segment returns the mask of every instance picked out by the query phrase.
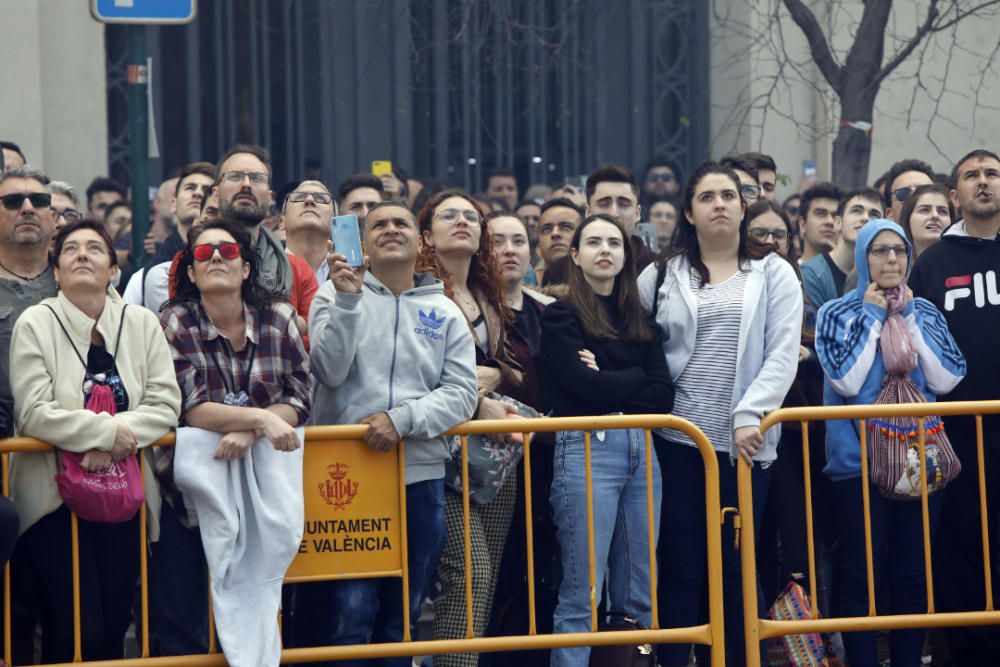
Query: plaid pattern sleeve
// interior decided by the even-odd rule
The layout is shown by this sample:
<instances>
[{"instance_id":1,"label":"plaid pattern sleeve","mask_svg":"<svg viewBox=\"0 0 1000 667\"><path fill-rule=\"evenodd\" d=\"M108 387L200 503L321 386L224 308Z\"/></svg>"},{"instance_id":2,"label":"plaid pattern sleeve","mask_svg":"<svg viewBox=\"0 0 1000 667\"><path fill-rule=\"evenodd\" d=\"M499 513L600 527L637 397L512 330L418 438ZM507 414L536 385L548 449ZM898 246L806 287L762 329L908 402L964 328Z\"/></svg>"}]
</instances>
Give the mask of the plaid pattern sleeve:
<instances>
[{"instance_id":1,"label":"plaid pattern sleeve","mask_svg":"<svg viewBox=\"0 0 1000 667\"><path fill-rule=\"evenodd\" d=\"M245 332L249 343L237 352L209 318L199 303L180 303L165 307L161 315L161 323L172 353L177 379L182 395L181 425L189 410L205 402L223 403L227 393L241 391L245 386L252 406L262 408L277 404L288 404L296 411L300 426L307 421L311 407L312 382L308 358L294 309L285 302L275 302L259 309L244 305ZM172 481L173 447L155 447L154 452L154 467L162 486L161 493L177 509L182 521L186 525L181 496Z\"/></svg>"},{"instance_id":2,"label":"plaid pattern sleeve","mask_svg":"<svg viewBox=\"0 0 1000 667\"><path fill-rule=\"evenodd\" d=\"M255 329L257 349L250 384L251 404L261 407L277 404L287 404L295 410L299 418L299 425L303 425L308 419L311 407L312 387L308 355L305 350L302 333L298 327L296 310L286 302L275 302L256 312L257 322Z\"/></svg>"}]
</instances>

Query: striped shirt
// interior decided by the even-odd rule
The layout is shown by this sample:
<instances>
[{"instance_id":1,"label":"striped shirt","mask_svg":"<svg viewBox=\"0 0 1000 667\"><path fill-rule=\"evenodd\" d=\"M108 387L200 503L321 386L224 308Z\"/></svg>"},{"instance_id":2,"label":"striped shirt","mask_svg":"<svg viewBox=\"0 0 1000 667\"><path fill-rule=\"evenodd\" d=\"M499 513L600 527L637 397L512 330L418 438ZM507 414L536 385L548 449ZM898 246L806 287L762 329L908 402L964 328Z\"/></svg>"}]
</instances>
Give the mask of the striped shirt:
<instances>
[{"instance_id":1,"label":"striped shirt","mask_svg":"<svg viewBox=\"0 0 1000 667\"><path fill-rule=\"evenodd\" d=\"M697 329L695 346L688 362L675 383L675 401L673 413L690 421L702 430L717 451L730 452L732 447L732 407L743 297L749 272L739 271L719 284L698 286L699 276L693 269L690 274L691 288L697 303ZM667 439L693 446L694 442L679 431L669 431L664 434Z\"/></svg>"}]
</instances>

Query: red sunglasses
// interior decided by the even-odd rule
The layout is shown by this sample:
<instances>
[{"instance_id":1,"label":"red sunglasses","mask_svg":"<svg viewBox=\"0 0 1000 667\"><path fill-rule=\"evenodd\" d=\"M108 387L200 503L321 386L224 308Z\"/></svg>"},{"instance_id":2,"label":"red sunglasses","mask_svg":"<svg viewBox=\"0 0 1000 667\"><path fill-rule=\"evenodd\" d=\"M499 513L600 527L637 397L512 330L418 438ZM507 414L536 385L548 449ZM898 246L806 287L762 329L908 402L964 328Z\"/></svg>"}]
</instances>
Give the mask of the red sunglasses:
<instances>
[{"instance_id":1,"label":"red sunglasses","mask_svg":"<svg viewBox=\"0 0 1000 667\"><path fill-rule=\"evenodd\" d=\"M215 244L200 244L193 246L192 251L193 257L195 261L202 262L209 261L213 256L217 249L221 257L227 260L232 260L241 256L241 250L239 244L235 242L223 242Z\"/></svg>"}]
</instances>

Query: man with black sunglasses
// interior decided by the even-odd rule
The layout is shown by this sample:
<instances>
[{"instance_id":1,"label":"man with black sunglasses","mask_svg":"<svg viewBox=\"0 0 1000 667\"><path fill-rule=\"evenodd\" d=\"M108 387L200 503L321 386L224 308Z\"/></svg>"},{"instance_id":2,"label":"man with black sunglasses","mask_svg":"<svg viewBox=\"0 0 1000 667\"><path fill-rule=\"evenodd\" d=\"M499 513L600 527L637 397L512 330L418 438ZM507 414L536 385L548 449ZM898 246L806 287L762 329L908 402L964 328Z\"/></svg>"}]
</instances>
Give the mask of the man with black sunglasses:
<instances>
[{"instance_id":1,"label":"man with black sunglasses","mask_svg":"<svg viewBox=\"0 0 1000 667\"><path fill-rule=\"evenodd\" d=\"M41 172L26 166L13 166L0 173L0 341L8 348L14 322L24 309L56 294L57 289L49 259L49 243L55 229L51 209L51 195L46 189L47 180ZM0 375L5 385L8 375L8 359L4 353L0 358Z\"/></svg>"},{"instance_id":2,"label":"man with black sunglasses","mask_svg":"<svg viewBox=\"0 0 1000 667\"><path fill-rule=\"evenodd\" d=\"M11 166L0 172L0 342L5 352L9 349L13 325L22 312L30 306L56 294L57 288L49 256L49 247L55 228L51 210L51 196L46 189L47 180L41 172L25 166ZM12 416L13 400L9 385L9 356L5 353L0 355L0 414ZM0 425L0 438L12 435L12 419L2 419Z\"/></svg>"},{"instance_id":3,"label":"man with black sunglasses","mask_svg":"<svg viewBox=\"0 0 1000 667\"><path fill-rule=\"evenodd\" d=\"M898 220L904 203L917 187L922 185L931 184L935 173L932 167L927 163L917 159L904 159L892 165L886 176L883 188L883 201L886 217L894 221Z\"/></svg>"}]
</instances>

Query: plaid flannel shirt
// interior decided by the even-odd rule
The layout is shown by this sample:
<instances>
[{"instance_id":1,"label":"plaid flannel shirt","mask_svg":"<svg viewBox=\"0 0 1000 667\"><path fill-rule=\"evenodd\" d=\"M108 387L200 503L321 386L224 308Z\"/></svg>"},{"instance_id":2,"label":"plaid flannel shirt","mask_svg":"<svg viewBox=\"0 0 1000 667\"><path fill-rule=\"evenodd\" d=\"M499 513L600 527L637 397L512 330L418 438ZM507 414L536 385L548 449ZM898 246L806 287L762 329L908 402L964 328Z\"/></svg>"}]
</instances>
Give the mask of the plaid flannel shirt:
<instances>
[{"instance_id":1,"label":"plaid flannel shirt","mask_svg":"<svg viewBox=\"0 0 1000 667\"><path fill-rule=\"evenodd\" d=\"M237 393L245 387L252 407L264 408L277 404L287 404L296 411L300 425L306 422L310 414L313 381L295 310L289 303L275 302L261 309L244 304L245 331L248 343L237 353L197 301L166 306L161 313L161 323L172 353L178 384L182 392L181 425L190 409L207 402L223 403L227 393ZM154 447L154 468L161 485L161 494L175 509L183 525L190 526L180 493L173 482L173 447Z\"/></svg>"}]
</instances>

